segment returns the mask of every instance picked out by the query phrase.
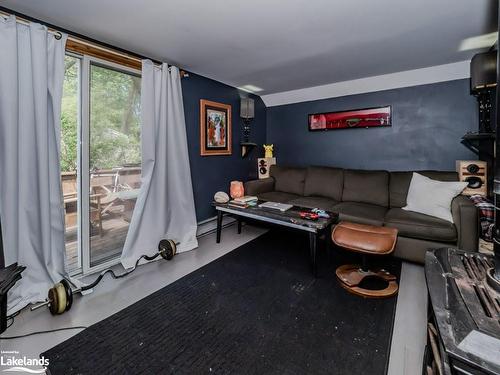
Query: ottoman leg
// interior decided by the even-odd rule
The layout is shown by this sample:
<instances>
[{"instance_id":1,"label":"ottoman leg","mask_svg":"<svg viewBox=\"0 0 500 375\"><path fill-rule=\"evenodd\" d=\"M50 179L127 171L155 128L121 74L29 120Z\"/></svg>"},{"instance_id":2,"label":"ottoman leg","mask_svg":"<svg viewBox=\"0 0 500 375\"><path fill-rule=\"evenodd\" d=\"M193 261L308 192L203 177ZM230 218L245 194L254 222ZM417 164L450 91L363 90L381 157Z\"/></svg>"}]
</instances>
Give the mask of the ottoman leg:
<instances>
[{"instance_id":1,"label":"ottoman leg","mask_svg":"<svg viewBox=\"0 0 500 375\"><path fill-rule=\"evenodd\" d=\"M336 273L341 285L350 292L357 295L369 298L382 298L394 296L398 291L398 286L396 277L384 269L364 270L359 265L344 265L337 268ZM382 289L366 289L359 286L366 277L373 277L378 278L387 282L387 286Z\"/></svg>"}]
</instances>

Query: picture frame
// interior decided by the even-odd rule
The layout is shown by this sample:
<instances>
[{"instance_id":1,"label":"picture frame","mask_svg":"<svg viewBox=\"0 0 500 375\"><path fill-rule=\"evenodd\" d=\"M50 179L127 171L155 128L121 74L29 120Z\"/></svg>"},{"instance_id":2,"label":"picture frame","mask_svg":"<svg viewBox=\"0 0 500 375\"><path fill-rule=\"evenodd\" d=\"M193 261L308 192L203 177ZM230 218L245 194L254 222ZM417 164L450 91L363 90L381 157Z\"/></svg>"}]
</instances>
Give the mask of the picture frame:
<instances>
[{"instance_id":1,"label":"picture frame","mask_svg":"<svg viewBox=\"0 0 500 375\"><path fill-rule=\"evenodd\" d=\"M390 105L385 106L351 110L310 114L308 116L308 127L309 131L325 131L342 129L383 127L392 126L392 106Z\"/></svg>"},{"instance_id":2,"label":"picture frame","mask_svg":"<svg viewBox=\"0 0 500 375\"><path fill-rule=\"evenodd\" d=\"M200 103L200 156L221 155L232 155L232 120L231 115L232 109L231 105L207 100L201 98Z\"/></svg>"}]
</instances>

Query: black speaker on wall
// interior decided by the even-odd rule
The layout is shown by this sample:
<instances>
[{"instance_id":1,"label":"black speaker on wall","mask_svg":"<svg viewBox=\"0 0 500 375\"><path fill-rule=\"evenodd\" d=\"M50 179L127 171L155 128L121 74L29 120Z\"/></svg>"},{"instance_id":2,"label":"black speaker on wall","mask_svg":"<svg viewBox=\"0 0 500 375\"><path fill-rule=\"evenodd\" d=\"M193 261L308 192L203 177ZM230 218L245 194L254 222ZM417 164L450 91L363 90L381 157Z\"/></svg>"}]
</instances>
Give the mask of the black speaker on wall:
<instances>
[{"instance_id":1,"label":"black speaker on wall","mask_svg":"<svg viewBox=\"0 0 500 375\"><path fill-rule=\"evenodd\" d=\"M470 68L471 82L471 93L473 94L480 90L487 88L494 88L497 83L496 71L497 61L497 50L476 54L471 60Z\"/></svg>"},{"instance_id":2,"label":"black speaker on wall","mask_svg":"<svg viewBox=\"0 0 500 375\"><path fill-rule=\"evenodd\" d=\"M470 66L470 92L478 99L479 113L479 133L492 133L495 128L495 110L496 80L497 51L490 51L477 54L472 58ZM493 146L491 142L487 145L483 144L479 146L480 159L493 154Z\"/></svg>"}]
</instances>

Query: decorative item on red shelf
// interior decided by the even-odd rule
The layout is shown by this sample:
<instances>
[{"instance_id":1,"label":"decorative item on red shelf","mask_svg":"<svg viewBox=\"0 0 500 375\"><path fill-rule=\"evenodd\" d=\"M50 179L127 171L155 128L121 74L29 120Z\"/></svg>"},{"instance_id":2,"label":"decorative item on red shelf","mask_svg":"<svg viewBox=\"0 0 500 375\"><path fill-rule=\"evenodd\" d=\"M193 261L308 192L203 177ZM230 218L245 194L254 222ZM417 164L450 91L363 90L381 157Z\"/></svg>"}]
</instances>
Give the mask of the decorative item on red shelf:
<instances>
[{"instance_id":1,"label":"decorative item on red shelf","mask_svg":"<svg viewBox=\"0 0 500 375\"><path fill-rule=\"evenodd\" d=\"M318 220L319 216L318 214L310 212L304 211L303 211L299 213L299 214L302 219L311 220L313 221Z\"/></svg>"},{"instance_id":2,"label":"decorative item on red shelf","mask_svg":"<svg viewBox=\"0 0 500 375\"><path fill-rule=\"evenodd\" d=\"M231 181L230 188L230 195L233 199L238 198L240 198L244 196L244 187L242 182L240 181Z\"/></svg>"},{"instance_id":3,"label":"decorative item on red shelf","mask_svg":"<svg viewBox=\"0 0 500 375\"><path fill-rule=\"evenodd\" d=\"M351 110L346 111L310 114L308 117L310 131L320 131L351 128L361 128L378 127L391 126L391 106L385 106L385 107Z\"/></svg>"}]
</instances>

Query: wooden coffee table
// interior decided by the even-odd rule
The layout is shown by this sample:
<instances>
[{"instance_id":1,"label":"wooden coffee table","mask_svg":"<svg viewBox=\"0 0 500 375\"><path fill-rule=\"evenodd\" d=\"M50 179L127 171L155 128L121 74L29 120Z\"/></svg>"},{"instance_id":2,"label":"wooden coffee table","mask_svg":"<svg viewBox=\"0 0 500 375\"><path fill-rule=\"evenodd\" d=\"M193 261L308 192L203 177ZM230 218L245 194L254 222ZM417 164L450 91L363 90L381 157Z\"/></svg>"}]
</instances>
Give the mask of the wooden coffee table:
<instances>
[{"instance_id":1,"label":"wooden coffee table","mask_svg":"<svg viewBox=\"0 0 500 375\"><path fill-rule=\"evenodd\" d=\"M320 218L314 221L302 219L299 214L302 211L310 211L309 208L294 206L288 210L283 212L276 210L256 206L245 208L238 208L230 206L227 204L214 203L213 204L217 211L217 234L216 241L220 244L222 225L222 219L224 214L236 217L238 225L238 233L241 233L241 221L245 218L293 229L308 233L309 237L310 257L311 268L314 276L317 276L317 245L319 237L326 233L327 252L330 253L330 239L332 228L338 221L338 213L328 212L331 218Z\"/></svg>"}]
</instances>

